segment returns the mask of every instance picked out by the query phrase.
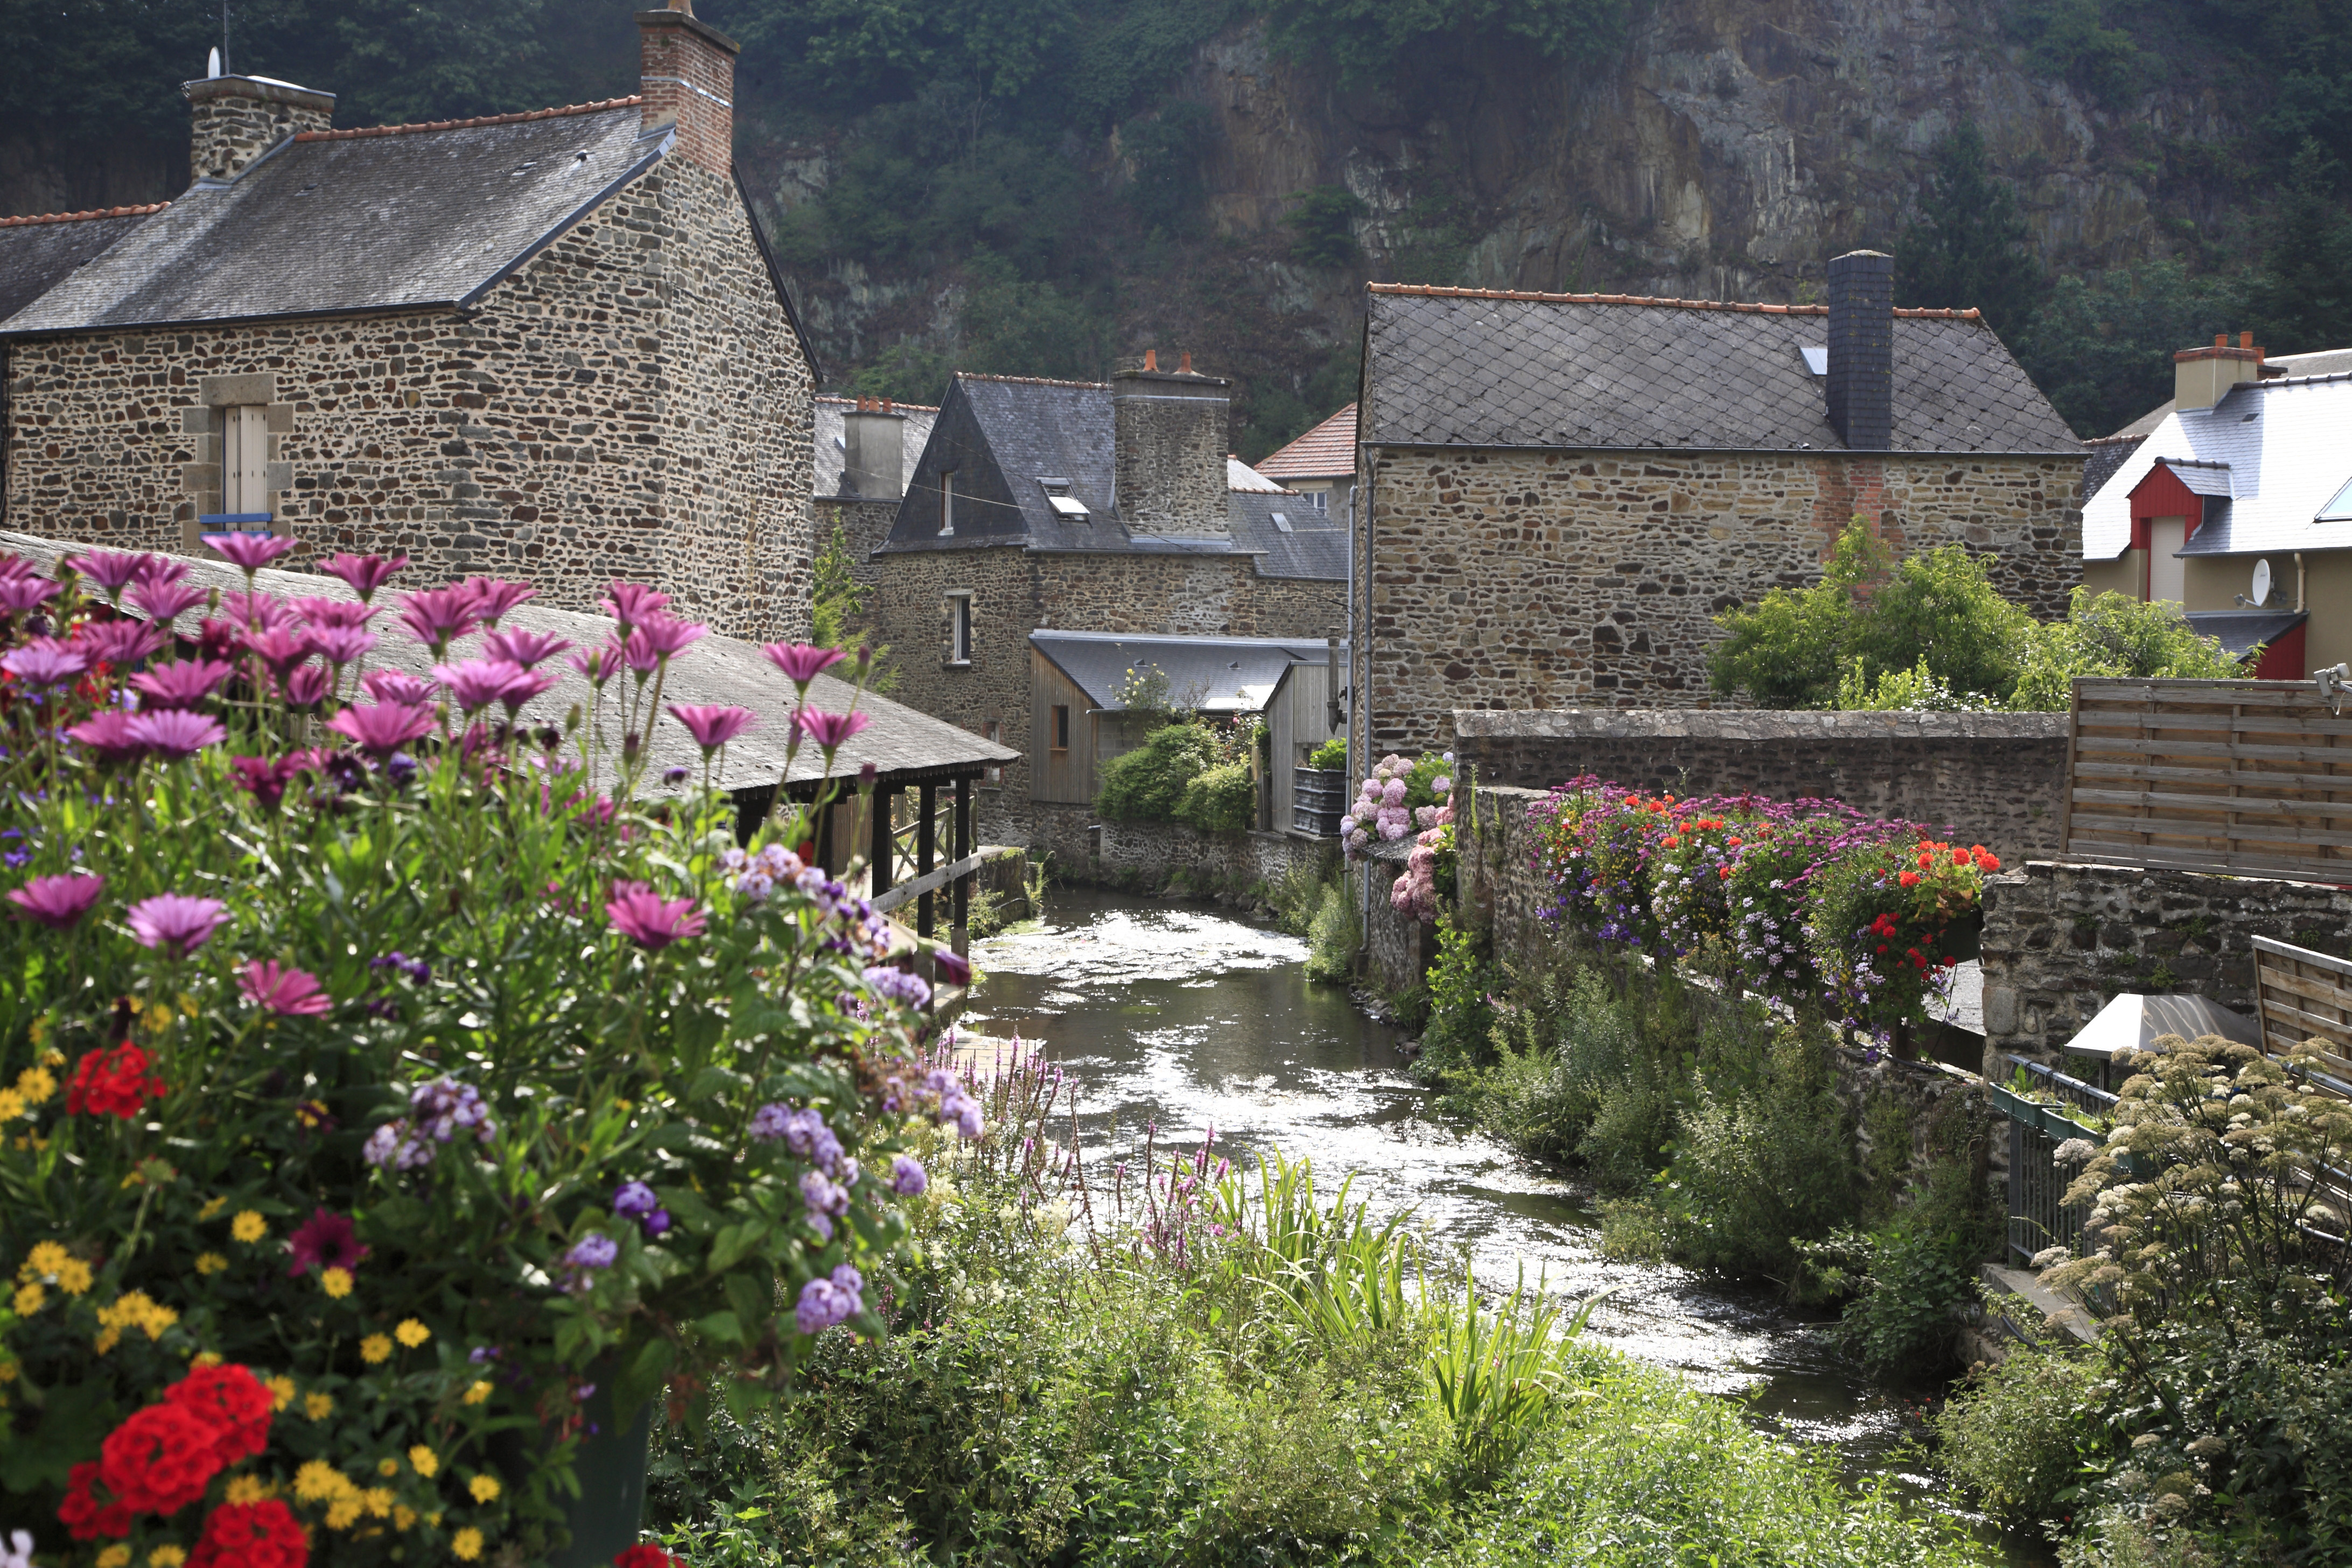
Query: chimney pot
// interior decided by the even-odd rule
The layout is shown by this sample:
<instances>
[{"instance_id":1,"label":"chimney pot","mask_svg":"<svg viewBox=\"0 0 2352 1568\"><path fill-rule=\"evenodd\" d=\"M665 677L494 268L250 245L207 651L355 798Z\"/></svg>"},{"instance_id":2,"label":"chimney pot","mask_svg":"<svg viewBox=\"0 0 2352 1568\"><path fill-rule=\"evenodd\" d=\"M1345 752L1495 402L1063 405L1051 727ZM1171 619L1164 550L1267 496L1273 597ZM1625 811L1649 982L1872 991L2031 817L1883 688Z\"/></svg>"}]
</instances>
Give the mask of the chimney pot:
<instances>
[{"instance_id":1,"label":"chimney pot","mask_svg":"<svg viewBox=\"0 0 2352 1568\"><path fill-rule=\"evenodd\" d=\"M1158 368L1156 361L1156 349L1147 349L1144 355L1143 367L1146 371L1157 372Z\"/></svg>"},{"instance_id":2,"label":"chimney pot","mask_svg":"<svg viewBox=\"0 0 2352 1568\"><path fill-rule=\"evenodd\" d=\"M1194 374L1189 351L1183 351L1181 355L1180 368L1180 374Z\"/></svg>"},{"instance_id":3,"label":"chimney pot","mask_svg":"<svg viewBox=\"0 0 2352 1568\"><path fill-rule=\"evenodd\" d=\"M2239 345L2241 349L2252 349L2254 345L2252 344L2252 334L2250 331L2241 331Z\"/></svg>"},{"instance_id":4,"label":"chimney pot","mask_svg":"<svg viewBox=\"0 0 2352 1568\"><path fill-rule=\"evenodd\" d=\"M1825 395L1829 420L1849 450L1886 450L1892 447L1892 258L1885 253L1858 249L1830 260L1827 270L1829 313Z\"/></svg>"},{"instance_id":5,"label":"chimney pot","mask_svg":"<svg viewBox=\"0 0 2352 1568\"><path fill-rule=\"evenodd\" d=\"M2176 376L2174 405L2178 412L2214 407L2238 383L2260 378L2265 351L2252 344L2251 331L2241 332L2238 346L2231 346L2226 332L2218 335L2212 347L2197 347L2180 351L2175 353Z\"/></svg>"},{"instance_id":6,"label":"chimney pot","mask_svg":"<svg viewBox=\"0 0 2352 1568\"><path fill-rule=\"evenodd\" d=\"M675 126L677 153L686 160L726 180L732 177L732 108L734 68L740 44L693 16L690 0L667 0L667 8L636 13L641 38L641 121L646 127Z\"/></svg>"}]
</instances>

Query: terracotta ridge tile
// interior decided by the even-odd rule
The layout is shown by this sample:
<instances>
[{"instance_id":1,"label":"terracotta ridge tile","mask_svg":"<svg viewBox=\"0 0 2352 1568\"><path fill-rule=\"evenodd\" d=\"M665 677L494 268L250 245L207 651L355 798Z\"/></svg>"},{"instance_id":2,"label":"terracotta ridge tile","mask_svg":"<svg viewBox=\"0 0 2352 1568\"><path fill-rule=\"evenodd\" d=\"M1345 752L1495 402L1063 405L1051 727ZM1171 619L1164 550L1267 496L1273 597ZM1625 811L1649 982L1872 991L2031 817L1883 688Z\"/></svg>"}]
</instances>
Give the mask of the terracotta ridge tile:
<instances>
[{"instance_id":1,"label":"terracotta ridge tile","mask_svg":"<svg viewBox=\"0 0 2352 1568\"><path fill-rule=\"evenodd\" d=\"M1558 293L1373 282L1367 285L1368 293L1386 295L1473 299L1533 302L1620 305L1771 314L1826 316L1830 308L1824 304L1814 305L1712 300L1601 293ZM1980 321L1979 309L1897 308L1891 312L1897 318Z\"/></svg>"},{"instance_id":2,"label":"terracotta ridge tile","mask_svg":"<svg viewBox=\"0 0 2352 1568\"><path fill-rule=\"evenodd\" d=\"M0 217L0 226L10 226L53 224L152 214L167 206L171 204L167 201L138 205L123 205L101 209L90 209L77 212Z\"/></svg>"},{"instance_id":3,"label":"terracotta ridge tile","mask_svg":"<svg viewBox=\"0 0 2352 1568\"><path fill-rule=\"evenodd\" d=\"M641 106L644 100L640 94L586 103L458 120L298 132L292 139L297 142L357 139L508 124Z\"/></svg>"}]
</instances>

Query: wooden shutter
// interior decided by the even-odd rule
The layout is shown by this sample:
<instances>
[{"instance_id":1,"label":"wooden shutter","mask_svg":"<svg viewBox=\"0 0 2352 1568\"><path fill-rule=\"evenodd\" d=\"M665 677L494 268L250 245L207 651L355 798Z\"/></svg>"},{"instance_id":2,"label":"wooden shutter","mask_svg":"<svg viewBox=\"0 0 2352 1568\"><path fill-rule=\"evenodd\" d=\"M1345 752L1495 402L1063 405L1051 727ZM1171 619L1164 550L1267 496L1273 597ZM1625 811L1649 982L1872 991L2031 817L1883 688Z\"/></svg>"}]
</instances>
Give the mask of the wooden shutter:
<instances>
[{"instance_id":1,"label":"wooden shutter","mask_svg":"<svg viewBox=\"0 0 2352 1568\"><path fill-rule=\"evenodd\" d=\"M265 408L258 405L239 405L226 409L224 453L224 510L233 514L256 514L269 511L267 484L268 437Z\"/></svg>"}]
</instances>

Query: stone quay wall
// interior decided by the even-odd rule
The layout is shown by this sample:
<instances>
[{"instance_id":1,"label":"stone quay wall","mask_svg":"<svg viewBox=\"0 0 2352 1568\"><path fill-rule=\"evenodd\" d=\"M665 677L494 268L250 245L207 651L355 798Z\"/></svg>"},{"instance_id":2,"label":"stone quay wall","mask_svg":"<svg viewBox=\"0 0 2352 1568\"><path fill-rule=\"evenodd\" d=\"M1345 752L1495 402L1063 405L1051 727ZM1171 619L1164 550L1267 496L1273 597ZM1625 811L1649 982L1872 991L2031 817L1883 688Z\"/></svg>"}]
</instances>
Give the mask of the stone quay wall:
<instances>
[{"instance_id":1,"label":"stone quay wall","mask_svg":"<svg viewBox=\"0 0 2352 1568\"><path fill-rule=\"evenodd\" d=\"M272 507L279 531L302 537L310 553L345 550L409 554L418 584L478 573L529 578L552 606L591 611L615 577L652 583L719 631L750 638L805 636L810 592L810 368L772 284L731 182L671 159L611 198L487 295L474 312L417 311L296 321L65 335L10 346L5 515L8 529L108 547L186 552L200 511L218 510L221 404L231 401L269 407Z\"/></svg>"},{"instance_id":2,"label":"stone quay wall","mask_svg":"<svg viewBox=\"0 0 2352 1568\"><path fill-rule=\"evenodd\" d=\"M2008 864L2056 854L2069 723L2064 714L1840 712L1582 709L1454 713L1456 760L1474 766L1478 783L1542 790L1586 773L1637 789L1682 795L1759 794L1780 800L1837 798L1871 816L1906 818L1990 847Z\"/></svg>"},{"instance_id":3,"label":"stone quay wall","mask_svg":"<svg viewBox=\"0 0 2352 1568\"><path fill-rule=\"evenodd\" d=\"M1989 1076L2006 1076L1999 1058L2009 1054L2055 1063L2064 1044L2117 994L2193 993L2252 1016L2254 968L2251 936L2263 935L2341 957L2352 957L2352 888L2162 869L2100 867L2042 861L1988 879L1981 956Z\"/></svg>"},{"instance_id":4,"label":"stone quay wall","mask_svg":"<svg viewBox=\"0 0 2352 1568\"><path fill-rule=\"evenodd\" d=\"M1580 706L1701 707L1721 700L1711 694L1706 658L1722 635L1712 617L1780 587L1812 584L1835 537L1858 516L1906 554L1956 542L1985 558L1998 591L2045 619L2063 616L2079 571L2082 458L1973 456L1478 450L1389 447L1367 452L1358 502L1370 512L1358 567L1367 616L1370 742L1381 751L1450 747L1454 711Z\"/></svg>"},{"instance_id":5,"label":"stone quay wall","mask_svg":"<svg viewBox=\"0 0 2352 1568\"><path fill-rule=\"evenodd\" d=\"M1305 839L1286 833L1255 831L1235 835L1207 834L1180 822L1117 822L1097 817L1088 806L1033 802L1028 808L1027 850L1031 860L1050 857L1054 878L1067 882L1106 885L1147 884L1156 889L1180 870L1191 880L1236 885L1279 882L1295 869L1317 871L1332 857L1331 841Z\"/></svg>"}]
</instances>

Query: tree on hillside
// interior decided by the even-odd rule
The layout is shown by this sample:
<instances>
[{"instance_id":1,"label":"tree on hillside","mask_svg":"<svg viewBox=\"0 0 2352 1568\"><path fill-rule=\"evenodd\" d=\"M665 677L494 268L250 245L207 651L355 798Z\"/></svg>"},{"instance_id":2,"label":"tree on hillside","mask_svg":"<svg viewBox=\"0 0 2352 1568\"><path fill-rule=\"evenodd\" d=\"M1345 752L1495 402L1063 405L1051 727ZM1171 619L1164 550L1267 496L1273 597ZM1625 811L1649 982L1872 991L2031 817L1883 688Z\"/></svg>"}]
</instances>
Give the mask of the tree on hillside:
<instances>
[{"instance_id":1,"label":"tree on hillside","mask_svg":"<svg viewBox=\"0 0 2352 1568\"><path fill-rule=\"evenodd\" d=\"M2006 338L2018 361L2074 431L2084 436L2105 436L2126 426L2171 397L2174 384L2173 353L2247 324L2242 276L2191 277L2179 261L2167 259L2086 277L2060 277L2028 324Z\"/></svg>"},{"instance_id":2,"label":"tree on hillside","mask_svg":"<svg viewBox=\"0 0 2352 1568\"><path fill-rule=\"evenodd\" d=\"M2250 289L2249 303L2256 330L2266 348L2278 354L2352 346L2352 221L2336 190L2343 182L2344 167L2314 139L2306 139L2294 162L2291 184L2275 227L2277 237Z\"/></svg>"},{"instance_id":3,"label":"tree on hillside","mask_svg":"<svg viewBox=\"0 0 2352 1568\"><path fill-rule=\"evenodd\" d=\"M1935 169L1918 203L1918 219L1905 231L1895 251L1895 287L1898 304L1929 308L1979 308L1998 332L2021 327L2031 316L2042 286L2042 269L2029 251L2030 236L2011 184L1994 174L1980 132L1972 121L1965 121L1935 148Z\"/></svg>"}]
</instances>

